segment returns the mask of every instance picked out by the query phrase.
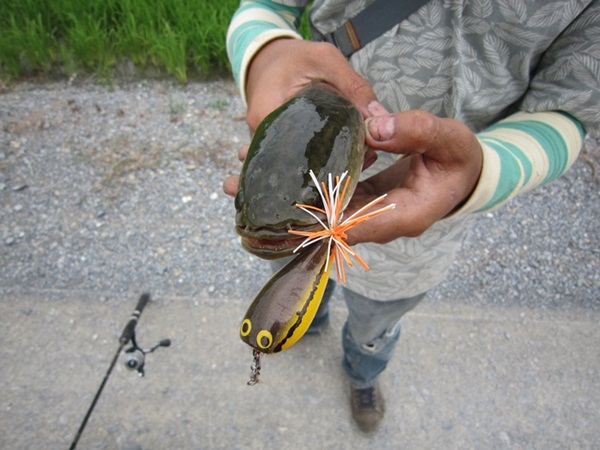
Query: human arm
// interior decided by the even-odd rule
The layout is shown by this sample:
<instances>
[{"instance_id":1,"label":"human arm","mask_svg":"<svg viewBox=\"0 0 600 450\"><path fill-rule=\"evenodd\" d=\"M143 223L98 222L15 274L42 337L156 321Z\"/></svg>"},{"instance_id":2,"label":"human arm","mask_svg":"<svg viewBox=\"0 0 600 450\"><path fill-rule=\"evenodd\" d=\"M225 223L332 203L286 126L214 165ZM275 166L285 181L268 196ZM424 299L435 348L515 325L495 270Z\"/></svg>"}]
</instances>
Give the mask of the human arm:
<instances>
[{"instance_id":1,"label":"human arm","mask_svg":"<svg viewBox=\"0 0 600 450\"><path fill-rule=\"evenodd\" d=\"M234 75L241 94L248 107L246 119L253 131L266 115L313 81L325 81L339 90L345 98L353 102L366 118L369 114L367 105L376 98L371 86L356 72L338 50L331 44L319 42L304 41L296 29L303 11L303 7L290 7L266 0L243 0L229 25L227 37L227 48Z\"/></svg>"},{"instance_id":2,"label":"human arm","mask_svg":"<svg viewBox=\"0 0 600 450\"><path fill-rule=\"evenodd\" d=\"M350 207L355 209L373 196L385 192L390 193L386 201L398 203L396 210L353 229L349 233L351 243L370 241L385 242L400 236L417 236L435 222L451 215L487 210L503 203L519 192L538 185L554 176L544 176L538 179L538 173L546 171L543 153L547 150L529 155L530 148L528 143L519 151L527 156L495 149L489 135L477 136L455 119L442 119L421 111L405 111L394 115L394 138L374 139L375 131L366 139L369 145L387 152L409 155L359 186ZM593 56L598 40L592 36L599 29L589 25L598 20L590 18L591 6L586 16L560 37L536 67L538 71L527 91L522 104L509 106L535 113L565 108L576 119L568 126L580 129L579 118L586 126L597 124L597 77L589 77L589 89L583 86L578 78L581 74L598 72L593 69L599 58ZM287 86L299 87L292 82L300 78L300 85L308 80L297 77L304 73L305 59L296 57L301 53L287 51L288 61L296 60L299 64L287 75L273 77L273 68L287 67L277 61L286 61L284 46L290 46L290 41L281 39L263 47L253 60L248 73L248 82L258 89L248 88L250 95L248 120L251 126L271 109L265 108L260 112L259 104L267 105L270 97ZM385 111L373 111L373 104L368 99L355 102L366 117L388 115ZM581 140L577 139L567 145L568 149L559 156L572 163L581 146ZM282 58L267 57L268 51L277 47ZM329 61L322 53L315 61L324 65ZM532 167L533 176L527 174L527 161ZM367 122L370 128L380 119ZM517 171L505 171L513 166L518 167ZM569 164L554 175L559 176ZM337 65L330 68L334 74ZM327 73L322 77L327 81Z\"/></svg>"},{"instance_id":3,"label":"human arm","mask_svg":"<svg viewBox=\"0 0 600 450\"><path fill-rule=\"evenodd\" d=\"M545 51L535 67L519 103L511 105L512 109L521 111L477 133L477 137L483 157L480 175L471 193L462 201L453 206L455 199L449 198L450 188L440 184L438 190L429 189L429 194L425 196L429 172L409 171L408 166L415 157L410 156L395 164L395 172L403 175L402 169L411 175L406 179L387 177L381 172L358 189L353 208L369 199L369 192L381 192L385 185L390 193L387 201L399 201L396 211L377 218L378 223L364 224L349 233L351 243L369 241L384 242L396 236L420 234L434 221L451 216L488 211L504 204L517 195L558 178L572 165L582 148L586 132L593 136L599 136L600 116L598 106L600 99L600 80L597 75L600 64L600 2L591 2L566 27ZM369 144L396 153L408 153L404 150L395 151L394 147L401 149L402 134L378 144L371 133ZM413 208L402 208L410 201L422 204ZM437 211L430 205L428 215L426 206L433 204L436 198L439 202ZM423 213L420 221L412 215L419 209ZM435 161L436 150L431 149L423 155L433 152ZM444 203L448 212L444 215Z\"/></svg>"},{"instance_id":4,"label":"human arm","mask_svg":"<svg viewBox=\"0 0 600 450\"><path fill-rule=\"evenodd\" d=\"M250 63L257 53L267 44L275 40L284 38L301 40L302 38L297 29L304 10L304 7L290 7L266 0L241 0L238 8L234 14L227 30L226 45L228 55L232 68L233 75L243 100L246 104L246 82L247 74Z\"/></svg>"},{"instance_id":5,"label":"human arm","mask_svg":"<svg viewBox=\"0 0 600 450\"><path fill-rule=\"evenodd\" d=\"M243 22L236 14L229 31L228 46L234 73L248 106L246 120L253 130L265 116L303 87L315 80L323 80L334 86L357 106L365 118L380 114L382 108L376 101L376 97L371 87L350 65L337 49L329 44L290 39L288 35L279 36L269 29L255 36L243 37L241 30L245 28L251 30L260 29ZM410 211L414 218L411 223L415 230L396 228L407 236L419 234L425 223L432 224L438 217L440 208L446 208L442 216L459 203L473 189L481 169L481 150L475 137L464 125L449 119L439 119L420 110L401 113L401 125L406 126L406 131L422 131L410 141L404 133L401 142L393 142L375 148L398 153L409 152L412 147L423 153L426 145L432 148L425 156L412 158L414 174L410 178L416 180L419 188L406 211ZM378 193L392 182L397 182L397 174L394 170L400 168L400 164L385 171L372 180ZM432 205L419 200L419 196L426 195L432 199L431 188L446 192L448 186L452 189L451 202L443 202L442 196L438 196L435 210L431 210ZM235 42L259 42L262 46L256 51L241 51ZM237 178L231 177L226 180L224 187L227 194L234 195L237 188ZM436 127L440 124L441 133L433 140L428 127ZM452 142L452 152L443 149L436 151L450 138ZM251 58L246 57L238 64L236 56L251 54ZM373 152L368 152L367 165L374 159ZM254 10L252 17L254 21L262 14ZM467 144L470 156L460 150ZM269 11L260 22L264 22L274 11ZM267 35L274 38L264 43L263 35ZM268 2L261 2L259 7L264 8ZM253 2L241 2L243 6ZM248 48L254 48L254 44L248 44ZM290 27L293 21L287 21ZM445 176L452 172L452 177Z\"/></svg>"},{"instance_id":6,"label":"human arm","mask_svg":"<svg viewBox=\"0 0 600 450\"><path fill-rule=\"evenodd\" d=\"M360 184L349 208L351 212L381 194L387 193L386 203L396 203L396 209L358 226L348 232L350 244L370 241L383 243L401 236L418 236L438 220L457 215L491 210L502 205L518 194L548 182L563 174L575 160L583 144L585 132L580 122L571 116L560 112L517 113L475 135L454 119L440 119L421 111L418 121L409 113L382 115L367 121L369 131L367 141L371 145L391 152L409 155Z\"/></svg>"}]
</instances>

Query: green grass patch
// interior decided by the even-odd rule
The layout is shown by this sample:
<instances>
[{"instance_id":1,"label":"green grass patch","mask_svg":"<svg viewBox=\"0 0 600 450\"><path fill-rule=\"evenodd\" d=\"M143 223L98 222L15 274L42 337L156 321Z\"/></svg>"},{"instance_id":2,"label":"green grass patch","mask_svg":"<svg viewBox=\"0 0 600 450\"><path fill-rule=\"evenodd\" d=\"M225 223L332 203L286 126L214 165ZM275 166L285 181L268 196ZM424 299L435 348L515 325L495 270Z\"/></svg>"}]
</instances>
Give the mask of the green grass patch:
<instances>
[{"instance_id":1,"label":"green grass patch","mask_svg":"<svg viewBox=\"0 0 600 450\"><path fill-rule=\"evenodd\" d=\"M42 73L56 73L67 76L80 71L101 74L113 74L120 62L130 61L142 75L149 67L158 68L160 73L168 73L181 82L186 82L189 76L209 77L226 74L230 69L226 54L225 39L228 24L240 0L0 0L0 75L11 78Z\"/></svg>"}]
</instances>

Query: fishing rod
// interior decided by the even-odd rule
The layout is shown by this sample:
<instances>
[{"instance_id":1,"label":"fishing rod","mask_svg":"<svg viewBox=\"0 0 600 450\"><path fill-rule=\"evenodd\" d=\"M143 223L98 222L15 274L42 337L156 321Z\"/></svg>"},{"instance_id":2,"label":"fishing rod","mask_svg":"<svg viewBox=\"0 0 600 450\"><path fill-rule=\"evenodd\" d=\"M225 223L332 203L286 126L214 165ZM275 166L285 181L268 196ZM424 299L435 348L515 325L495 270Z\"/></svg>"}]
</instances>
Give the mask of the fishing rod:
<instances>
[{"instance_id":1,"label":"fishing rod","mask_svg":"<svg viewBox=\"0 0 600 450\"><path fill-rule=\"evenodd\" d=\"M171 343L170 339L164 339L154 346L149 349L142 349L137 343L135 336L135 329L142 312L150 299L150 294L144 292L139 299L136 307L124 329L119 339L119 346L103 379L89 408L71 445L68 450L74 450L85 428L90 417L114 367L121 352L126 345L131 342L131 347L125 351L128 356L124 365L130 370L136 370L140 377L145 376L145 355L153 352L160 347L169 347Z\"/></svg>"}]
</instances>

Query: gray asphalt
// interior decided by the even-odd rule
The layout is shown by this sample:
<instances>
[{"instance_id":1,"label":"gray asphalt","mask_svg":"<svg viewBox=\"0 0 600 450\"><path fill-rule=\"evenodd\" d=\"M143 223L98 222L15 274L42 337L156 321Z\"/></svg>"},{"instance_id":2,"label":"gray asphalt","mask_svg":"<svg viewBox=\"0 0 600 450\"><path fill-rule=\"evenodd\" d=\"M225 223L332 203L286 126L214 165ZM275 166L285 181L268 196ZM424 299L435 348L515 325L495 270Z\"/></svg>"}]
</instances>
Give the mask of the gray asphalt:
<instances>
[{"instance_id":1,"label":"gray asphalt","mask_svg":"<svg viewBox=\"0 0 600 450\"><path fill-rule=\"evenodd\" d=\"M260 448L375 449L600 448L600 191L596 173L600 159L597 142L592 140L572 169L562 178L477 219L456 258L447 280L403 321L403 336L382 382L388 405L385 420L377 432L366 436L353 425L340 362L340 330L346 314L339 292L334 295L331 327L320 336L310 336L281 354L263 358L259 384L247 386L253 354L238 338L238 325L249 303L270 274L267 265L243 252L233 230L233 204L219 188L224 175L238 170L235 152L247 138L242 105L230 81L178 85L160 80L104 86L87 82L21 83L3 91L0 102L0 449L68 448L117 348L118 338L141 292L153 294L138 326L138 341L145 349L168 337L173 344L146 357L146 377L140 378L118 361L77 448L88 449L256 449Z\"/></svg>"}]
</instances>

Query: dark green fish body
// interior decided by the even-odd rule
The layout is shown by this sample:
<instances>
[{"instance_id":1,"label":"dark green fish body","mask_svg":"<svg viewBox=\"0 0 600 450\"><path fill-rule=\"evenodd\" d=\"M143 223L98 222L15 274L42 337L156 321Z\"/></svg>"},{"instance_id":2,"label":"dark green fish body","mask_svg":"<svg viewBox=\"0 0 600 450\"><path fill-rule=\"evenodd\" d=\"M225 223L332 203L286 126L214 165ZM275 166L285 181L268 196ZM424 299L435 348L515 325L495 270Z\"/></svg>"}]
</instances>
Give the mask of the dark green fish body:
<instances>
[{"instance_id":1,"label":"dark green fish body","mask_svg":"<svg viewBox=\"0 0 600 450\"><path fill-rule=\"evenodd\" d=\"M297 203L322 207L321 199L309 175L311 169L319 180L326 181L329 173L337 177L347 170L353 183L348 190L347 202L358 180L364 157L364 122L358 110L324 83L311 85L270 114L259 126L252 140L242 171L235 201L237 232L241 235L244 248L255 255L269 259L290 255L299 241L288 234L289 229L301 230L315 228L316 222L310 215L296 207Z\"/></svg>"}]
</instances>

